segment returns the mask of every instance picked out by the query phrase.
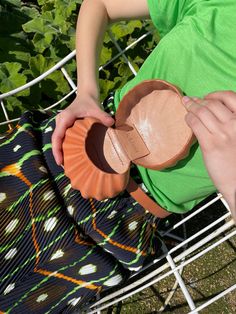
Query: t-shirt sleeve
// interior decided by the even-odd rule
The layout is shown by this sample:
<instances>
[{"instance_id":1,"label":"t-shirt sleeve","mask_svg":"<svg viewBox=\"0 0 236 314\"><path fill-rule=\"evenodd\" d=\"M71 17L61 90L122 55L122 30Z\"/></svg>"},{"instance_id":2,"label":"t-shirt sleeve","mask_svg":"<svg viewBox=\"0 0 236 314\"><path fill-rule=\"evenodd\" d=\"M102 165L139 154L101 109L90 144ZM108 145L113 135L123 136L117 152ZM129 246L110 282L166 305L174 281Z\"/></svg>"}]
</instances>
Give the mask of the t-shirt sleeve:
<instances>
[{"instance_id":1,"label":"t-shirt sleeve","mask_svg":"<svg viewBox=\"0 0 236 314\"><path fill-rule=\"evenodd\" d=\"M154 24L158 30L161 36L162 37L172 29L177 23L183 19L185 11L189 1L187 0L147 0L150 14L152 20Z\"/></svg>"}]
</instances>

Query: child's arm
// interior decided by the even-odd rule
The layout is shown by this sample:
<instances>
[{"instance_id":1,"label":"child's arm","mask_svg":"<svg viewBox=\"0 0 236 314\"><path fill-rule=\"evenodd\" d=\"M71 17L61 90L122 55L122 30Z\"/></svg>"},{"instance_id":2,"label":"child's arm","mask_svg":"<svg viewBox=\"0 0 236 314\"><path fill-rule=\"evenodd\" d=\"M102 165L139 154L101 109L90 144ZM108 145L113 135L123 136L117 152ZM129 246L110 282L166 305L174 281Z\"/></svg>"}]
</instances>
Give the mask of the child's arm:
<instances>
[{"instance_id":1,"label":"child's arm","mask_svg":"<svg viewBox=\"0 0 236 314\"><path fill-rule=\"evenodd\" d=\"M54 157L58 165L63 164L62 147L62 143L66 129L72 125L76 119L80 117L91 116L100 119L103 124L110 127L115 121L109 115L100 109L99 98L98 73L99 57L106 28L109 23L123 19L131 19L148 17L149 13L147 4L147 0L84 0L81 6L77 23L76 40L76 48L77 52L76 57L77 60L78 92L77 96L70 106L57 115L56 120L56 127L52 137L52 147Z\"/></svg>"},{"instance_id":2,"label":"child's arm","mask_svg":"<svg viewBox=\"0 0 236 314\"><path fill-rule=\"evenodd\" d=\"M187 122L195 134L199 142L207 169L216 187L222 194L229 205L233 217L236 224L236 139L236 93L229 91L223 91L221 92L211 93L202 100L197 98L189 99L184 96L184 100L187 110L189 111L186 117Z\"/></svg>"}]
</instances>

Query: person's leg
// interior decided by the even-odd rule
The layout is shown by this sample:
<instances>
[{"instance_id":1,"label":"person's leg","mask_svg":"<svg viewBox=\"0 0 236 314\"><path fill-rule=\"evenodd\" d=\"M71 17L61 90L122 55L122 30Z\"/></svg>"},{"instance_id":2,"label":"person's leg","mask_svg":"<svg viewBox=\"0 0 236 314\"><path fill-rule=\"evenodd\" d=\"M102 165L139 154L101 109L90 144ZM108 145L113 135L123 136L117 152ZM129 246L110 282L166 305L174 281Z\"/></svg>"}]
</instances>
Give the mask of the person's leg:
<instances>
[{"instance_id":1,"label":"person's leg","mask_svg":"<svg viewBox=\"0 0 236 314\"><path fill-rule=\"evenodd\" d=\"M63 168L57 166L52 155L51 146L51 136L54 126L54 118L39 112L25 114L14 131L0 142L0 180L1 190L0 211L2 224L1 235L2 242L1 259L3 263L0 271L2 295L0 312L12 309L21 312L33 311L38 312L52 308L54 312L68 308L72 305L81 305L99 291L118 284L123 280L127 271L122 270L121 261L125 267L132 269L141 267L145 259L156 251L158 247L151 224L146 220L147 216L139 204L135 204L134 200L126 194L113 199L101 202L83 199L78 191L72 190L69 180L64 176ZM84 281L89 285L84 287Z\"/></svg>"},{"instance_id":2,"label":"person's leg","mask_svg":"<svg viewBox=\"0 0 236 314\"><path fill-rule=\"evenodd\" d=\"M100 291L120 283L125 277L123 269L115 259L96 245L96 243L83 235L69 216L70 208L66 206L67 190L69 186L69 181L64 175L62 168L47 164L51 144L45 142L46 138L50 138L53 118L39 112L28 113L23 116L15 130L0 141L0 210L1 228L0 232L1 244L0 257L1 261L0 274L0 294L0 311L5 312L10 311L20 313L43 313L47 312L58 313L64 310L72 310L72 306L81 306Z\"/></svg>"}]
</instances>

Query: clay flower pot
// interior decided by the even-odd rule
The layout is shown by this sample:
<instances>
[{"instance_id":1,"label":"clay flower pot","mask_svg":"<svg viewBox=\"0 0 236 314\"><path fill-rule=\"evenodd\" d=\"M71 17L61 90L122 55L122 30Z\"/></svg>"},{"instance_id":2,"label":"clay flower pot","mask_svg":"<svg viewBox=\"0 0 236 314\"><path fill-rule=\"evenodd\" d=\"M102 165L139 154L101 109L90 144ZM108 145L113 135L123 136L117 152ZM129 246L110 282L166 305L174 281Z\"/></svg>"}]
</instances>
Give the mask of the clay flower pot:
<instances>
[{"instance_id":1,"label":"clay flower pot","mask_svg":"<svg viewBox=\"0 0 236 314\"><path fill-rule=\"evenodd\" d=\"M73 126L67 130L63 144L65 174L69 177L73 188L80 190L83 197L91 197L99 200L114 197L127 187L129 179L129 171L131 162L147 168L158 170L173 166L181 159L187 156L191 145L194 141L194 137L192 132L185 121L186 110L182 102L182 95L178 88L167 82L160 80L148 80L141 83L133 88L125 95L120 103L115 116L116 120L115 126L108 128L102 125L97 119L91 118L78 119Z\"/></svg>"}]
</instances>

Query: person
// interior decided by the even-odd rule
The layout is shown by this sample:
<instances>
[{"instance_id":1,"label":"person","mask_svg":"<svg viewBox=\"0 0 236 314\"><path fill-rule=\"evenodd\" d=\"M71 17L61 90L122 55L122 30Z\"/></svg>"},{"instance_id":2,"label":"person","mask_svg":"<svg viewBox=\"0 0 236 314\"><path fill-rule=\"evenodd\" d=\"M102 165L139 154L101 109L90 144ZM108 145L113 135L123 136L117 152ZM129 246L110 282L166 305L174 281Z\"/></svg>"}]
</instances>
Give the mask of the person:
<instances>
[{"instance_id":1,"label":"person","mask_svg":"<svg viewBox=\"0 0 236 314\"><path fill-rule=\"evenodd\" d=\"M235 59L236 49L234 42L236 31L235 21L236 13L236 3L232 0L227 0L227 6L219 0L206 1L192 0L165 1L147 0L116 1L104 0L85 0L82 5L78 20L76 42L77 50L78 94L73 103L56 117L56 128L52 137L52 144L53 154L58 165L63 164L62 143L66 129L72 125L76 118L88 116L98 117L105 126L113 125L114 120L99 108L98 61L105 30L110 23L122 19L145 18L150 17L161 35L161 39L158 45L143 64L136 77L115 93L114 105L116 109L122 97L134 86L144 80L157 78L166 80L176 85L187 95L194 95L200 97L215 90L233 90L236 65ZM189 156L180 162L174 167L160 171L156 171L138 166L139 173L144 184L152 196L159 205L171 212L183 213L188 211L210 194L214 192L216 188L208 174L198 144L192 146Z\"/></svg>"},{"instance_id":2,"label":"person","mask_svg":"<svg viewBox=\"0 0 236 314\"><path fill-rule=\"evenodd\" d=\"M201 148L203 156L208 172L216 187L222 194L229 206L233 218L236 224L236 170L235 166L236 146L236 92L230 91L218 91L220 92L209 93L204 99L184 97L183 99L188 112L186 116L186 121L193 131L197 138Z\"/></svg>"},{"instance_id":3,"label":"person","mask_svg":"<svg viewBox=\"0 0 236 314\"><path fill-rule=\"evenodd\" d=\"M0 218L3 223L1 227L0 304L0 313L72 313L75 309L83 306L100 291L108 289L125 281L132 271L140 269L149 257L156 258L160 246L151 214L147 213L131 196L124 193L112 199L108 199L101 202L82 198L79 191L73 190L60 165L64 162L61 147L65 131L78 117L95 116L108 126L113 124L114 120L99 108L99 93L97 69L98 65L98 57L105 29L108 23L122 19L151 17L163 38L145 62L136 77L115 94L114 106L117 107L124 93L144 79L157 78L164 79L179 86L186 94L201 97L214 90L233 89L233 79L236 69L234 40L236 33L235 19L236 11L236 4L234 0L227 0L227 5L218 0L207 1L199 0L178 0L174 1L162 0L129 0L84 0L79 15L77 31L77 52L79 92L74 102L57 116L39 111L26 112L15 129L0 138ZM186 159L179 162L175 167L158 172L138 167L142 180L155 200L170 212L186 212L216 189L206 170L200 149L195 143Z\"/></svg>"}]
</instances>

